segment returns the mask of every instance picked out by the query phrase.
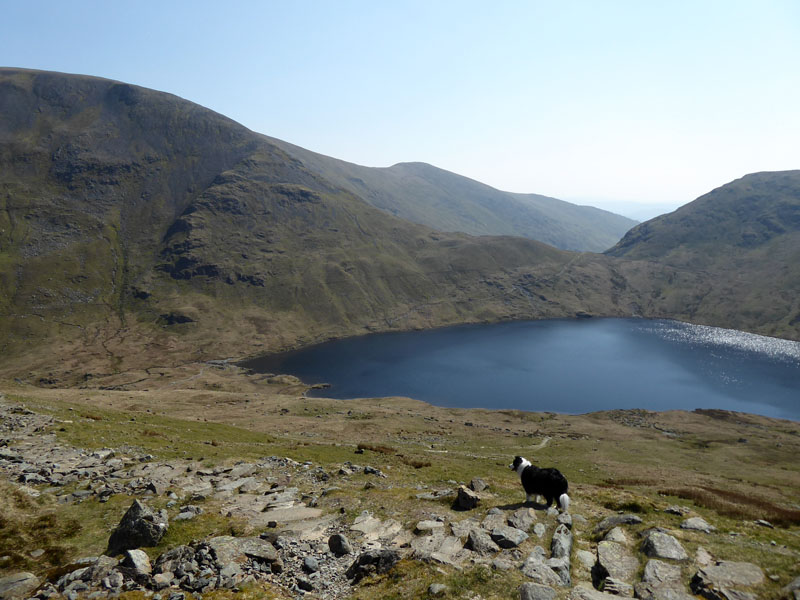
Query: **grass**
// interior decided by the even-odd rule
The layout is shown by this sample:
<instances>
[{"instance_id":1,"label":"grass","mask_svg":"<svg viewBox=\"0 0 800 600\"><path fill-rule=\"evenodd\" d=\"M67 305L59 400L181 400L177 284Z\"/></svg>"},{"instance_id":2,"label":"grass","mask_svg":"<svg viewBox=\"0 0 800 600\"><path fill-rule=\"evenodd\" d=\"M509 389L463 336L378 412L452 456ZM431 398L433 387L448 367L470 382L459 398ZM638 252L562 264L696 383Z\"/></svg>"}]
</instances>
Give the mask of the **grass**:
<instances>
[{"instance_id":1,"label":"grass","mask_svg":"<svg viewBox=\"0 0 800 600\"><path fill-rule=\"evenodd\" d=\"M754 562L778 578L759 589L759 597L775 598L794 572L800 551L798 524L792 515L784 524L769 507L790 507L800 488L800 473L795 457L800 443L793 427L765 420L748 423L692 413L648 413L647 418L680 435L673 440L652 429L624 426L609 416L521 415L431 407L401 400L308 401L313 410L303 410L306 399L265 393L228 391L211 393L198 382L198 389L168 389L139 393L93 390L26 391L24 395L7 393L7 399L55 416L60 442L90 448L119 445L121 440L160 459L191 459L209 466L276 455L321 467L331 476L327 482L293 481L301 490L317 496L320 509L350 522L365 509L381 519L395 518L408 530L418 521L438 514L451 522L474 516L481 519L492 506L516 506L523 498L519 483L506 466L515 454L525 455L540 465L557 465L569 478L574 512L589 519L583 541L592 543L591 530L600 519L618 511L639 513L645 523L628 529L633 544L641 530L658 526L674 532L691 556L701 545L719 559ZM51 498L14 500L6 491L0 502L16 507L0 538L13 540L18 549L15 565L35 572L103 551L109 534L133 499L119 494L103 504L91 499L75 504L58 504ZM474 592L485 598L513 598L522 579L518 571L494 571L467 565L461 570L403 560L394 572L369 579L354 588L354 598L425 598L430 583L444 583L449 589L444 598L458 598ZM147 550L153 558L167 548L212 535L252 535L246 524L220 515L215 499L208 499L203 514L190 521L174 521L158 546ZM416 500L419 492L453 488L476 477L484 478L490 487L477 511L453 512L452 499ZM679 529L684 517L664 513L664 507L680 503L718 528L711 535ZM385 479L366 474L338 475L338 466L347 461L376 467L389 476ZM52 531L55 547L49 555L33 560L29 554ZM547 536L526 541L521 550L524 555L536 544L547 547ZM228 423L197 420L197 406L209 406L205 415ZM756 517L781 525L772 530L754 525ZM153 498L147 502L154 508L164 508L165 498ZM353 414L368 415L369 427L350 418ZM249 593L270 599L271 590L258 588ZM709 449L698 449L695 440L709 440ZM748 445L735 443L739 437L748 437ZM320 496L324 487L340 489ZM168 405L173 415L159 414ZM551 439L544 444L543 428Z\"/></svg>"},{"instance_id":2,"label":"grass","mask_svg":"<svg viewBox=\"0 0 800 600\"><path fill-rule=\"evenodd\" d=\"M773 502L755 495L739 493L735 491L708 487L696 488L672 488L660 490L661 494L668 495L691 500L700 506L714 510L718 514L739 519L765 520L774 525L785 527L800 525L800 509L777 505Z\"/></svg>"}]
</instances>

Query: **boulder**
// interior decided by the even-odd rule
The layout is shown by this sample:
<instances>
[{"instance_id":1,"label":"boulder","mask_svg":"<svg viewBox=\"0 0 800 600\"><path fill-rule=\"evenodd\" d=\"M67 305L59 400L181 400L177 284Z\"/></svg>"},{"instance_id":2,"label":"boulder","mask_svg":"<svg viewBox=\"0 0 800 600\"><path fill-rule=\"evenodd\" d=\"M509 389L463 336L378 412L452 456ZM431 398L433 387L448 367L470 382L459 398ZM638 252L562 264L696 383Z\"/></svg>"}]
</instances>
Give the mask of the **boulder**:
<instances>
[{"instance_id":1,"label":"boulder","mask_svg":"<svg viewBox=\"0 0 800 600\"><path fill-rule=\"evenodd\" d=\"M569 558L571 551L573 539L572 533L567 526L562 524L557 527L553 535L551 543L551 556L554 558Z\"/></svg>"},{"instance_id":2,"label":"boulder","mask_svg":"<svg viewBox=\"0 0 800 600\"><path fill-rule=\"evenodd\" d=\"M488 533L481 529L474 529L469 532L466 544L466 547L481 555L488 555L496 553L500 551L500 547L494 542Z\"/></svg>"},{"instance_id":3,"label":"boulder","mask_svg":"<svg viewBox=\"0 0 800 600\"><path fill-rule=\"evenodd\" d=\"M477 493L464 486L460 486L458 489L456 504L457 508L464 510L470 510L477 507L480 502L480 498Z\"/></svg>"},{"instance_id":4,"label":"boulder","mask_svg":"<svg viewBox=\"0 0 800 600\"><path fill-rule=\"evenodd\" d=\"M114 556L125 550L143 547L149 547L157 545L168 529L168 522L165 510L156 513L138 500L134 500L109 539L106 554Z\"/></svg>"},{"instance_id":5,"label":"boulder","mask_svg":"<svg viewBox=\"0 0 800 600\"><path fill-rule=\"evenodd\" d=\"M712 526L700 517L692 517L683 521L680 526L682 529L693 530L709 533L715 530L715 527Z\"/></svg>"},{"instance_id":6,"label":"boulder","mask_svg":"<svg viewBox=\"0 0 800 600\"><path fill-rule=\"evenodd\" d=\"M570 600L619 600L619 596L598 591L594 589L584 586L587 584L580 584L571 590L570 594L567 598Z\"/></svg>"},{"instance_id":7,"label":"boulder","mask_svg":"<svg viewBox=\"0 0 800 600\"><path fill-rule=\"evenodd\" d=\"M684 591L682 584L677 583L660 585L649 583L639 582L634 587L634 593L635 597L641 600L694 600L697 598Z\"/></svg>"},{"instance_id":8,"label":"boulder","mask_svg":"<svg viewBox=\"0 0 800 600\"><path fill-rule=\"evenodd\" d=\"M642 582L658 586L662 586L668 584L680 583L681 579L681 569L679 565L669 563L656 559L651 559L646 564L642 578Z\"/></svg>"},{"instance_id":9,"label":"boulder","mask_svg":"<svg viewBox=\"0 0 800 600\"><path fill-rule=\"evenodd\" d=\"M437 597L442 596L447 593L448 588L445 584L434 583L429 586L428 590L428 594L432 597Z\"/></svg>"},{"instance_id":10,"label":"boulder","mask_svg":"<svg viewBox=\"0 0 800 600\"><path fill-rule=\"evenodd\" d=\"M563 582L560 576L548 566L543 563L538 556L532 556L527 559L521 567L521 571L525 576L542 585L552 587L563 586Z\"/></svg>"},{"instance_id":11,"label":"boulder","mask_svg":"<svg viewBox=\"0 0 800 600\"><path fill-rule=\"evenodd\" d=\"M628 538L624 531L621 527L617 526L608 531L605 535L603 539L606 541L614 542L625 545L629 542Z\"/></svg>"},{"instance_id":12,"label":"boulder","mask_svg":"<svg viewBox=\"0 0 800 600\"><path fill-rule=\"evenodd\" d=\"M622 515L614 515L604 519L595 527L594 532L596 534L602 534L615 527L622 525L633 525L642 523L642 519L634 514L624 514Z\"/></svg>"},{"instance_id":13,"label":"boulder","mask_svg":"<svg viewBox=\"0 0 800 600\"><path fill-rule=\"evenodd\" d=\"M352 579L354 584L359 582L363 577L374 574L381 574L387 572L398 562L400 557L398 551L387 549L374 549L362 553L351 565L347 570L345 574L348 579Z\"/></svg>"},{"instance_id":14,"label":"boulder","mask_svg":"<svg viewBox=\"0 0 800 600\"><path fill-rule=\"evenodd\" d=\"M556 591L551 587L533 582L529 582L521 585L519 589L519 594L520 600L555 600L556 596Z\"/></svg>"},{"instance_id":15,"label":"boulder","mask_svg":"<svg viewBox=\"0 0 800 600\"><path fill-rule=\"evenodd\" d=\"M27 572L21 572L0 578L0 600L14 600L24 598L28 598L35 589L39 587L40 581L34 574Z\"/></svg>"},{"instance_id":16,"label":"boulder","mask_svg":"<svg viewBox=\"0 0 800 600\"><path fill-rule=\"evenodd\" d=\"M418 522L414 529L414 533L418 534L429 534L435 531L444 531L445 524L443 522L434 520L424 520Z\"/></svg>"},{"instance_id":17,"label":"boulder","mask_svg":"<svg viewBox=\"0 0 800 600\"><path fill-rule=\"evenodd\" d=\"M527 532L536 520L536 514L534 509L530 508L520 508L513 513L508 519L508 524L523 531Z\"/></svg>"},{"instance_id":18,"label":"boulder","mask_svg":"<svg viewBox=\"0 0 800 600\"><path fill-rule=\"evenodd\" d=\"M593 578L596 585L609 577L617 581L632 583L639 567L639 563L636 557L631 554L626 547L614 542L604 541L598 542L597 553L597 562L593 571Z\"/></svg>"},{"instance_id":19,"label":"boulder","mask_svg":"<svg viewBox=\"0 0 800 600\"><path fill-rule=\"evenodd\" d=\"M330 536L328 542L329 548L334 555L341 556L352 553L353 549L348 539L342 534L335 534Z\"/></svg>"},{"instance_id":20,"label":"boulder","mask_svg":"<svg viewBox=\"0 0 800 600\"><path fill-rule=\"evenodd\" d=\"M144 551L136 549L125 550L123 558L120 564L123 567L130 569L137 574L151 574L152 568L148 555Z\"/></svg>"},{"instance_id":21,"label":"boulder","mask_svg":"<svg viewBox=\"0 0 800 600\"><path fill-rule=\"evenodd\" d=\"M480 478L473 478L470 483L469 486L470 489L475 492L481 492L485 490L489 487L487 483L482 479Z\"/></svg>"},{"instance_id":22,"label":"boulder","mask_svg":"<svg viewBox=\"0 0 800 600\"><path fill-rule=\"evenodd\" d=\"M667 559L678 561L686 561L689 557L685 550L676 538L662 531L656 530L650 530L646 535L641 548L645 555L651 558Z\"/></svg>"},{"instance_id":23,"label":"boulder","mask_svg":"<svg viewBox=\"0 0 800 600\"><path fill-rule=\"evenodd\" d=\"M736 600L749 596L749 594L733 589L742 586L748 587L761 585L764 581L764 573L757 565L750 563L727 561L721 561L713 565L701 568L694 576L691 581L690 586L693 593L714 600Z\"/></svg>"},{"instance_id":24,"label":"boulder","mask_svg":"<svg viewBox=\"0 0 800 600\"><path fill-rule=\"evenodd\" d=\"M491 533L491 538L496 544L502 548L514 548L518 546L528 538L528 535L523 531L507 525L503 525L493 529Z\"/></svg>"}]
</instances>

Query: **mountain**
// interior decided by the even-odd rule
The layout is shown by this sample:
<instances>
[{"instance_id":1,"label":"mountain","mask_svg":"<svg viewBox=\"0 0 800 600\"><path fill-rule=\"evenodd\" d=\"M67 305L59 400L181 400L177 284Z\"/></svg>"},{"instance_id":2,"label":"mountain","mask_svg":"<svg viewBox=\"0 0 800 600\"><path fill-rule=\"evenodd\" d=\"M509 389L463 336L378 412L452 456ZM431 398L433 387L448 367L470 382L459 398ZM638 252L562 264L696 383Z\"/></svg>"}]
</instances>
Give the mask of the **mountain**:
<instances>
[{"instance_id":1,"label":"mountain","mask_svg":"<svg viewBox=\"0 0 800 600\"><path fill-rule=\"evenodd\" d=\"M616 315L631 314L632 294L622 291L612 297L613 261L601 255L575 255L530 239L447 234L389 215L301 162L275 143L218 114L172 95L101 78L0 68L0 349L4 373L33 373L46 382L90 378L140 365L169 364L277 350L334 337L376 331L503 319L573 316L580 311Z\"/></svg>"},{"instance_id":2,"label":"mountain","mask_svg":"<svg viewBox=\"0 0 800 600\"><path fill-rule=\"evenodd\" d=\"M753 173L719 188L671 213L636 226L614 247L607 252L608 256L650 261L685 272L701 273L705 280L696 295L696 300L683 307L672 306L670 312L679 318L759 331L767 334L798 339L800 331L800 171ZM671 294L688 292L684 286L666 280L659 292L666 300Z\"/></svg>"},{"instance_id":3,"label":"mountain","mask_svg":"<svg viewBox=\"0 0 800 600\"><path fill-rule=\"evenodd\" d=\"M377 207L396 216L443 231L462 232L474 235L509 235L531 238L565 250L601 252L612 247L637 221L589 206L581 206L546 196L504 192L473 180L424 163L400 163L388 168L364 167L322 155L270 137L270 141L301 162L305 167Z\"/></svg>"},{"instance_id":4,"label":"mountain","mask_svg":"<svg viewBox=\"0 0 800 600\"><path fill-rule=\"evenodd\" d=\"M568 252L528 238L444 233L379 210L341 182L343 175L329 174L287 147L218 114L172 95L106 79L2 67L0 71L0 356L0 376L55 385L92 381L145 368L273 352L342 336L475 322L598 315L673 318L799 339L797 173L754 175L724 187L671 214L636 227L607 254ZM423 165L391 167L392 177L404 170L471 186L474 182Z\"/></svg>"}]
</instances>

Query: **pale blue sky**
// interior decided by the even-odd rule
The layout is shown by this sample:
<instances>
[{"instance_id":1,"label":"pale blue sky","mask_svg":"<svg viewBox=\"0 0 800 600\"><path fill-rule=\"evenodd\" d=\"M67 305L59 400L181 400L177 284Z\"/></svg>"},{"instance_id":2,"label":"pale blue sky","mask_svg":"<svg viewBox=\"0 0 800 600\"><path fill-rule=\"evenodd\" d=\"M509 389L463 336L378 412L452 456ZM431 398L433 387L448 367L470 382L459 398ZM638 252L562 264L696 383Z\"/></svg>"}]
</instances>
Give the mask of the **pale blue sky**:
<instances>
[{"instance_id":1,"label":"pale blue sky","mask_svg":"<svg viewBox=\"0 0 800 600\"><path fill-rule=\"evenodd\" d=\"M77 1L0 0L0 64L103 76L174 93L225 114L251 128L322 153L369 166L386 166L403 161L425 161L509 191L539 193L614 209L616 201L680 205L749 171L800 169L800 1L557 1L482 2L354 0L261 2Z\"/></svg>"}]
</instances>

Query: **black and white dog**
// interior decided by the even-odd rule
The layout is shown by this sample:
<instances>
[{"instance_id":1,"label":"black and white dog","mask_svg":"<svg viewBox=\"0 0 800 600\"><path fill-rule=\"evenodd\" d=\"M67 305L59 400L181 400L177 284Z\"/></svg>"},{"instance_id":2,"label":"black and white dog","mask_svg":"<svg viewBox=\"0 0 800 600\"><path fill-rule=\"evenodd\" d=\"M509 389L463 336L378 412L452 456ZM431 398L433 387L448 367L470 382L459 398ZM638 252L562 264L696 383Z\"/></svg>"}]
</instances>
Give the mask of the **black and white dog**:
<instances>
[{"instance_id":1,"label":"black and white dog","mask_svg":"<svg viewBox=\"0 0 800 600\"><path fill-rule=\"evenodd\" d=\"M535 500L537 496L543 496L547 502L547 507L551 506L554 499L561 511L568 512L570 499L567 494L568 488L568 483L565 477L555 468L540 468L533 465L526 459L520 456L516 456L513 462L509 467L518 473L526 493L526 503Z\"/></svg>"}]
</instances>

